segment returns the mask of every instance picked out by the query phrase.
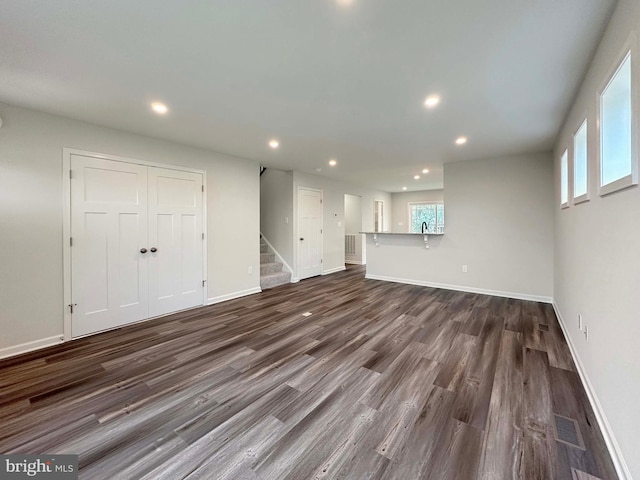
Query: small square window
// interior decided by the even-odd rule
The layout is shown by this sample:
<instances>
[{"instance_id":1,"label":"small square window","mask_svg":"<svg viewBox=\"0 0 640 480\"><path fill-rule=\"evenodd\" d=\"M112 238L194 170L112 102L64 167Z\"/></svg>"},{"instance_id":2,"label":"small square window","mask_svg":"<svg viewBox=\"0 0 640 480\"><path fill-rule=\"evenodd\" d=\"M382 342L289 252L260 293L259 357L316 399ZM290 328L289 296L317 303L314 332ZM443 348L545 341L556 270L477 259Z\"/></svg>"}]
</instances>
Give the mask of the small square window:
<instances>
[{"instance_id":1,"label":"small square window","mask_svg":"<svg viewBox=\"0 0 640 480\"><path fill-rule=\"evenodd\" d=\"M586 118L574 136L573 161L573 190L574 204L588 200L588 153L587 132L588 130Z\"/></svg>"},{"instance_id":2,"label":"small square window","mask_svg":"<svg viewBox=\"0 0 640 480\"><path fill-rule=\"evenodd\" d=\"M560 167L561 197L561 207L568 207L568 200L569 196L568 191L569 182L568 181L568 152L566 148L561 157Z\"/></svg>"},{"instance_id":3,"label":"small square window","mask_svg":"<svg viewBox=\"0 0 640 480\"><path fill-rule=\"evenodd\" d=\"M635 100L632 85L634 78L632 67L633 57L632 48L636 41L633 35L615 67L599 92L598 112L599 122L599 194L604 195L637 184L637 134L634 129L637 128Z\"/></svg>"}]
</instances>

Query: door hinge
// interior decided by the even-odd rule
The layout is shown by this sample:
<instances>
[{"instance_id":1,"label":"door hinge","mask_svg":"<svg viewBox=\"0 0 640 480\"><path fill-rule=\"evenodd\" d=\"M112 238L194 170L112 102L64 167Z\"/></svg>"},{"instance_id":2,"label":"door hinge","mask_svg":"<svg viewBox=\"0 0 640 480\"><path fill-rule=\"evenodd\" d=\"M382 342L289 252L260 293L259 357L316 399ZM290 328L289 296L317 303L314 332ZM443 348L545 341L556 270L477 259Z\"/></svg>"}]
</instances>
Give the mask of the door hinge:
<instances>
[{"instance_id":1,"label":"door hinge","mask_svg":"<svg viewBox=\"0 0 640 480\"><path fill-rule=\"evenodd\" d=\"M73 244L73 239L74 238L70 237L70 245L72 248Z\"/></svg>"},{"instance_id":2,"label":"door hinge","mask_svg":"<svg viewBox=\"0 0 640 480\"><path fill-rule=\"evenodd\" d=\"M69 179L72 179L72 170L69 170Z\"/></svg>"},{"instance_id":3,"label":"door hinge","mask_svg":"<svg viewBox=\"0 0 640 480\"><path fill-rule=\"evenodd\" d=\"M323 199L320 199L320 203L322 204L323 203Z\"/></svg>"},{"instance_id":4,"label":"door hinge","mask_svg":"<svg viewBox=\"0 0 640 480\"><path fill-rule=\"evenodd\" d=\"M323 234L323 229L321 229L320 233Z\"/></svg>"},{"instance_id":5,"label":"door hinge","mask_svg":"<svg viewBox=\"0 0 640 480\"><path fill-rule=\"evenodd\" d=\"M202 287L204 287L206 282L206 280L203 280L202 283Z\"/></svg>"},{"instance_id":6,"label":"door hinge","mask_svg":"<svg viewBox=\"0 0 640 480\"><path fill-rule=\"evenodd\" d=\"M201 185L201 191L204 192L204 185Z\"/></svg>"},{"instance_id":7,"label":"door hinge","mask_svg":"<svg viewBox=\"0 0 640 480\"><path fill-rule=\"evenodd\" d=\"M77 304L73 304L73 303L68 305L70 309L70 313L73 314L74 312L74 306L77 306Z\"/></svg>"},{"instance_id":8,"label":"door hinge","mask_svg":"<svg viewBox=\"0 0 640 480\"><path fill-rule=\"evenodd\" d=\"M202 232L202 238L204 241L205 236L204 232L203 234Z\"/></svg>"},{"instance_id":9,"label":"door hinge","mask_svg":"<svg viewBox=\"0 0 640 480\"><path fill-rule=\"evenodd\" d=\"M322 265L323 262L323 259L320 260Z\"/></svg>"}]
</instances>

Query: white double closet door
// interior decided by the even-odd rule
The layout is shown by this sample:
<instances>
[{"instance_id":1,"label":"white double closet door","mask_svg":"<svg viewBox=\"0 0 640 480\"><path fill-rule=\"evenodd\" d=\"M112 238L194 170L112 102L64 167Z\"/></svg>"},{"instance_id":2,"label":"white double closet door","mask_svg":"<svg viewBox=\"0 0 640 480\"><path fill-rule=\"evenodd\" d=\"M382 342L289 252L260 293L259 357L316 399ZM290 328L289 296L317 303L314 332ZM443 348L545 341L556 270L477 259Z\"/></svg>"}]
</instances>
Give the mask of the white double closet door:
<instances>
[{"instance_id":1,"label":"white double closet door","mask_svg":"<svg viewBox=\"0 0 640 480\"><path fill-rule=\"evenodd\" d=\"M72 322L72 337L78 337L203 304L204 297L203 230L203 174L148 166L78 155L71 155L71 290L73 307Z\"/></svg>"}]
</instances>

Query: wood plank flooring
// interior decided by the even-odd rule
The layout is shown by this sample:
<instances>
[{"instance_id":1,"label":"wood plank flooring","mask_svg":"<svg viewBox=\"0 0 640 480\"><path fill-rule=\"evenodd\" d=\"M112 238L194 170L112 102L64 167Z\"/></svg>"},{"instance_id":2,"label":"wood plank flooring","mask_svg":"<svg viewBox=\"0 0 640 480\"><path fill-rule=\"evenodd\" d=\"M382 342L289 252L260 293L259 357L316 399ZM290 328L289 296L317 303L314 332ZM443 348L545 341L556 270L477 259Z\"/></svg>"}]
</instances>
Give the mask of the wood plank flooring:
<instances>
[{"instance_id":1,"label":"wood plank flooring","mask_svg":"<svg viewBox=\"0 0 640 480\"><path fill-rule=\"evenodd\" d=\"M614 480L616 474L551 305L367 280L362 267L349 267L347 271L269 290L264 293L131 326L0 362L0 453L78 453L81 479L399 479L571 480L576 477ZM578 421L585 450L554 440L554 413Z\"/></svg>"}]
</instances>

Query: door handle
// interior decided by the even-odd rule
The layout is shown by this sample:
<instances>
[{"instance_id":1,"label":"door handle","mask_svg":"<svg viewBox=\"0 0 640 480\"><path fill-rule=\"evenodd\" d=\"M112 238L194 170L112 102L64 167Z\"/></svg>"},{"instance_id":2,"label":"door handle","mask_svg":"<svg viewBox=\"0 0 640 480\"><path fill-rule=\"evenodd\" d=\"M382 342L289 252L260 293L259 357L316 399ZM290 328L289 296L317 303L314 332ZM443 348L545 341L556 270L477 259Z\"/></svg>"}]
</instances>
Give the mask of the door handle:
<instances>
[{"instance_id":1,"label":"door handle","mask_svg":"<svg viewBox=\"0 0 640 480\"><path fill-rule=\"evenodd\" d=\"M140 251L140 253L144 254L147 253L147 249L146 248L142 248Z\"/></svg>"},{"instance_id":2,"label":"door handle","mask_svg":"<svg viewBox=\"0 0 640 480\"><path fill-rule=\"evenodd\" d=\"M157 248L155 247L153 247L149 250L153 253L157 252Z\"/></svg>"},{"instance_id":3,"label":"door handle","mask_svg":"<svg viewBox=\"0 0 640 480\"><path fill-rule=\"evenodd\" d=\"M303 239L302 237L298 240L303 241L304 241L304 237Z\"/></svg>"}]
</instances>

